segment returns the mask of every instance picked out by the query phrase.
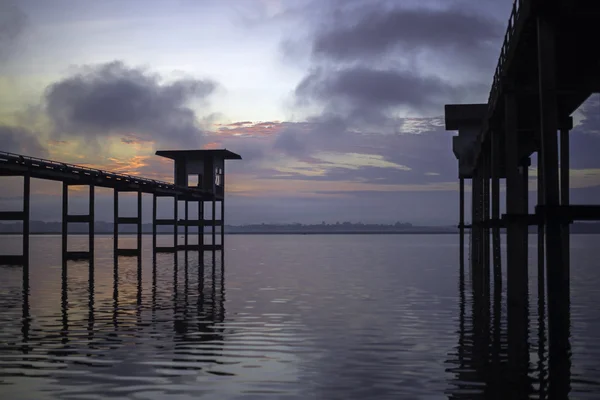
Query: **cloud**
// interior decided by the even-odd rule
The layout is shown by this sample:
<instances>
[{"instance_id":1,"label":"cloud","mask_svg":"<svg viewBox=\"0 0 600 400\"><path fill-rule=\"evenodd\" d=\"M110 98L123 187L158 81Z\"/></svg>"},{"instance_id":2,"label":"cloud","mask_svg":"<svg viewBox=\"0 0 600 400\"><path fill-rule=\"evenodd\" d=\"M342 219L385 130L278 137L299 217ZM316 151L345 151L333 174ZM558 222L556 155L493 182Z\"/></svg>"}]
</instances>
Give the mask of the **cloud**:
<instances>
[{"instance_id":1,"label":"cloud","mask_svg":"<svg viewBox=\"0 0 600 400\"><path fill-rule=\"evenodd\" d=\"M2 0L0 3L0 61L3 61L11 52L18 38L22 34L27 22L27 16L18 6L16 1L8 0Z\"/></svg>"},{"instance_id":2,"label":"cloud","mask_svg":"<svg viewBox=\"0 0 600 400\"><path fill-rule=\"evenodd\" d=\"M248 136L246 137L267 136L279 133L285 126L285 124L278 121L255 122L249 121L241 121L219 126L218 131L219 135Z\"/></svg>"},{"instance_id":3,"label":"cloud","mask_svg":"<svg viewBox=\"0 0 600 400\"><path fill-rule=\"evenodd\" d=\"M349 68L330 70L315 70L305 77L296 88L295 93L302 103L314 100L324 104L326 111L345 116L358 122L378 123L383 121L385 116L400 108L419 114L439 114L441 104L466 97L473 88L466 86L460 86L456 87L436 76L423 76L416 72L404 70L384 69L376 69L360 66L349 67Z\"/></svg>"},{"instance_id":4,"label":"cloud","mask_svg":"<svg viewBox=\"0 0 600 400\"><path fill-rule=\"evenodd\" d=\"M291 156L302 157L334 147L368 146L363 138L376 141L376 135L403 135L407 133L440 131L437 121L443 113L443 104L485 101L489 92L489 82L497 57L497 53L505 27L491 13L485 14L484 10L475 11L456 1L445 2L442 7L438 2L402 3L379 0L364 1L339 1L334 4L313 3L304 11L303 28L290 34L304 37L309 44L308 71L296 86L293 95L294 115L301 114L311 126L303 129L295 126L278 133L275 143L275 149ZM437 172L437 168L418 172L424 177L425 172ZM283 52L289 42L289 38L283 40Z\"/></svg>"},{"instance_id":5,"label":"cloud","mask_svg":"<svg viewBox=\"0 0 600 400\"><path fill-rule=\"evenodd\" d=\"M580 108L581 113L583 117L581 122L575 129L578 131L583 132L589 134L594 134L600 136L600 95L594 93Z\"/></svg>"},{"instance_id":6,"label":"cloud","mask_svg":"<svg viewBox=\"0 0 600 400\"><path fill-rule=\"evenodd\" d=\"M54 126L56 136L83 136L89 139L118 135L126 139L131 134L135 139L152 141L169 146L200 147L203 140L203 133L194 111L188 104L193 100L204 100L216 89L216 84L210 80L182 79L169 83L162 83L160 76L152 74L140 68L129 67L119 61L83 67L80 72L48 87L45 94L46 110Z\"/></svg>"},{"instance_id":7,"label":"cloud","mask_svg":"<svg viewBox=\"0 0 600 400\"><path fill-rule=\"evenodd\" d=\"M0 150L10 152L28 155L31 156L44 157L47 153L46 149L40 143L37 135L33 132L25 128L21 127L6 125L0 125Z\"/></svg>"},{"instance_id":8,"label":"cloud","mask_svg":"<svg viewBox=\"0 0 600 400\"><path fill-rule=\"evenodd\" d=\"M595 169L600 168L600 158L597 156L600 149L600 96L594 95L580 107L580 109L583 119L580 124L574 127L570 134L570 168L577 169Z\"/></svg>"},{"instance_id":9,"label":"cloud","mask_svg":"<svg viewBox=\"0 0 600 400\"><path fill-rule=\"evenodd\" d=\"M312 49L313 55L330 58L338 61L359 60L369 57L376 57L389 52L396 51L415 53L425 49L440 52L453 52L468 56L472 59L491 50L496 51L495 40L503 34L504 27L496 21L486 16L470 13L460 9L428 9L423 7L415 9L397 8L391 10L373 1L369 6L358 7L334 19L316 34Z\"/></svg>"}]
</instances>

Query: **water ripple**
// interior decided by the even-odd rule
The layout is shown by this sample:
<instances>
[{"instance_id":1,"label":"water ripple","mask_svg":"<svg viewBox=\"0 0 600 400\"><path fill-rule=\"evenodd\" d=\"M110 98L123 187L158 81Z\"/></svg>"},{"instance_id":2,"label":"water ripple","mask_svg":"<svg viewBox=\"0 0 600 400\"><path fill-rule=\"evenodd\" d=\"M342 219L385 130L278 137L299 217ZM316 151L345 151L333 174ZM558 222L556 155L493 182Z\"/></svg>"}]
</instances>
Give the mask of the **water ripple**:
<instances>
[{"instance_id":1,"label":"water ripple","mask_svg":"<svg viewBox=\"0 0 600 400\"><path fill-rule=\"evenodd\" d=\"M196 253L172 255L144 253L142 259L121 257L113 264L111 237L98 236L92 276L87 262L68 262L64 270L60 256L60 237L33 237L29 289L22 291L22 269L0 265L0 397L5 399L194 398L219 399L306 398L339 399L378 398L511 398L507 391L513 381L530 398L544 398L548 395L549 359L546 316L537 296L536 268L530 267L530 295L526 336L509 343L506 316L506 281L499 292L491 291L488 299L474 294L468 273L460 280L457 251L457 236L289 236L233 236L228 239L227 264L207 253L201 261ZM596 306L600 300L600 270L594 267L599 255L593 236L572 237L571 355L568 382L573 398L597 398L600 388L600 317ZM526 349L526 357L516 370L509 366L509 351L515 344ZM87 238L73 237L73 249L85 249ZM19 238L5 237L0 250L16 245ZM144 247L149 250L152 238L144 238ZM536 266L534 250L529 265Z\"/></svg>"}]
</instances>

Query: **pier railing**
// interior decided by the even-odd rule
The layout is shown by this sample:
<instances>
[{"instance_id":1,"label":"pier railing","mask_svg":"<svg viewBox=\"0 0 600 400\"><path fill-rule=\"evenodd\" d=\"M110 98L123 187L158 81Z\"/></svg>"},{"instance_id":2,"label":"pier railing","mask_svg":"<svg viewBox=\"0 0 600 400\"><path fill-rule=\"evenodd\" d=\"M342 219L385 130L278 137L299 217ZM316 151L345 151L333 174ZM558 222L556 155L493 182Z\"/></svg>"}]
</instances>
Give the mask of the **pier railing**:
<instances>
[{"instance_id":1,"label":"pier railing","mask_svg":"<svg viewBox=\"0 0 600 400\"><path fill-rule=\"evenodd\" d=\"M506 75L508 54L513 49L510 47L515 45L514 41L512 40L516 33L524 7L530 4L530 0L514 0L511 12L508 21L508 25L501 48L500 54L494 74L490 91L488 98L488 117L484 121L480 135L478 135L475 156L475 162L477 162L481 150L481 146L489 129L489 120L493 114L502 88L504 75Z\"/></svg>"},{"instance_id":2,"label":"pier railing","mask_svg":"<svg viewBox=\"0 0 600 400\"><path fill-rule=\"evenodd\" d=\"M135 184L148 187L171 190L180 189L175 184L163 181L140 177L127 174L119 174L104 170L91 168L86 166L64 163L46 159L22 155L9 152L0 151L0 167L2 164L9 165L18 165L37 170L42 170L45 172L52 171L69 174L72 174L74 178L82 176L89 178L105 179L116 184ZM199 192L201 190L189 187L184 189L189 190L195 190Z\"/></svg>"}]
</instances>

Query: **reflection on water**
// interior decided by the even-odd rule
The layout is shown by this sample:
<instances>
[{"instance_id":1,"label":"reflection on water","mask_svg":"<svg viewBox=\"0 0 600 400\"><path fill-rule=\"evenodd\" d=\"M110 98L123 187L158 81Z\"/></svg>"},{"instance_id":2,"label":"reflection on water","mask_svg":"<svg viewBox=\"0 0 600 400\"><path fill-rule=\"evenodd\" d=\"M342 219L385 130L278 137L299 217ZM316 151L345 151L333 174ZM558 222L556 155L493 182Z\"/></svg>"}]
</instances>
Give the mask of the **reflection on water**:
<instances>
[{"instance_id":1,"label":"reflection on water","mask_svg":"<svg viewBox=\"0 0 600 400\"><path fill-rule=\"evenodd\" d=\"M335 399L395 398L542 398L597 398L600 381L600 318L595 306L600 299L600 274L594 264L598 256L593 237L573 237L571 313L569 335L549 348L545 294L538 290L536 268L530 268L530 298L523 310L511 313L506 301L506 282L492 279L491 285L474 284L470 270L458 267L458 237L452 236L232 236L228 241L227 266L219 254L207 253L200 260L197 253L163 254L113 258L111 237L97 237L94 265L84 261L61 262L59 237L33 237L29 282L24 282L21 268L0 266L0 399L102 398L258 398L271 397ZM12 245L8 237L0 243L0 249Z\"/></svg>"},{"instance_id":2,"label":"reflection on water","mask_svg":"<svg viewBox=\"0 0 600 400\"><path fill-rule=\"evenodd\" d=\"M529 318L529 293L523 293L522 303L503 304L503 281L499 279L493 283L492 305L490 299L489 286L466 281L461 269L459 280L459 320L458 345L447 360L448 370L456 376L451 382L451 389L447 391L449 398L548 399L564 399L574 394L570 383L584 383L588 387L578 389L576 398L587 395L595 399L600 393L598 386L598 365L594 366L593 381L572 376L572 361L570 328L571 320L569 303L561 306L556 315L561 321L560 331L551 333L552 342L548 347L546 296L543 275L530 279L530 287L537 287L537 319L534 324ZM597 319L598 312L589 308L587 319ZM597 352L597 343L587 350ZM497 271L502 268L498 261L493 270Z\"/></svg>"}]
</instances>

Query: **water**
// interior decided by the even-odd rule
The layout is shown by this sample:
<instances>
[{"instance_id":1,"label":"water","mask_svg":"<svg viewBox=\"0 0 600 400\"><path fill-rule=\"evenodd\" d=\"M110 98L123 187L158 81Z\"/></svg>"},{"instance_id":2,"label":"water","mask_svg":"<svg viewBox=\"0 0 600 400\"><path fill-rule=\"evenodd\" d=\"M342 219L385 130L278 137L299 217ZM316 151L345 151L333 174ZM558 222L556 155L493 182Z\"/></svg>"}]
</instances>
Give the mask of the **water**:
<instances>
[{"instance_id":1,"label":"water","mask_svg":"<svg viewBox=\"0 0 600 400\"><path fill-rule=\"evenodd\" d=\"M506 297L496 304L491 298L489 319L485 323L476 315L467 272L462 285L459 278L458 235L331 235L227 236L225 262L207 252L201 268L196 251L176 256L160 253L154 265L151 252L146 250L139 266L136 257L121 257L115 270L110 235L96 238L95 271L90 284L88 262L69 262L63 278L59 236L33 236L31 242L30 288L28 300L22 295L22 268L0 266L0 398L5 399L256 399L269 398L367 399L505 398L515 373L506 365ZM598 398L600 391L600 281L598 236L572 236L571 366L564 376L573 398ZM525 372L527 397L540 398L548 391L548 344L545 324L539 325L536 273L535 238L531 236L529 327L525 345L529 348ZM19 237L1 236L0 251L7 254L20 245ZM70 237L70 249L85 249L87 237ZM125 239L120 247L135 247L135 237ZM144 236L144 249L151 249L151 237Z\"/></svg>"}]
</instances>

